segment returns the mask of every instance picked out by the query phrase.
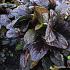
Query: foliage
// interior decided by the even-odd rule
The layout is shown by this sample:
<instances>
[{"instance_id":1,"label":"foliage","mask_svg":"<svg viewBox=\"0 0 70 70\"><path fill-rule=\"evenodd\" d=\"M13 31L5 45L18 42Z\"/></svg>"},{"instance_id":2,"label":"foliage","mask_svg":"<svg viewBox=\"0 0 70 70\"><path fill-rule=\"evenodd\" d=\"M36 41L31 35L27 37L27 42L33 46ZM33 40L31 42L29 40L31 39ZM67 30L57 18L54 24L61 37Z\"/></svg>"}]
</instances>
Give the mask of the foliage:
<instances>
[{"instance_id":1,"label":"foliage","mask_svg":"<svg viewBox=\"0 0 70 70\"><path fill-rule=\"evenodd\" d=\"M31 1L27 1L26 4L23 2L22 1L22 5L17 6L14 4L6 3L0 4L0 69L3 70L49 70L51 67L51 70L57 70L62 67L68 67L69 69L70 61L70 23L70 14L68 9L70 8L69 4L64 3L63 0L61 2L58 0L58 2L53 0L43 0L43 3L42 0L38 1L40 0L29 0Z\"/></svg>"}]
</instances>

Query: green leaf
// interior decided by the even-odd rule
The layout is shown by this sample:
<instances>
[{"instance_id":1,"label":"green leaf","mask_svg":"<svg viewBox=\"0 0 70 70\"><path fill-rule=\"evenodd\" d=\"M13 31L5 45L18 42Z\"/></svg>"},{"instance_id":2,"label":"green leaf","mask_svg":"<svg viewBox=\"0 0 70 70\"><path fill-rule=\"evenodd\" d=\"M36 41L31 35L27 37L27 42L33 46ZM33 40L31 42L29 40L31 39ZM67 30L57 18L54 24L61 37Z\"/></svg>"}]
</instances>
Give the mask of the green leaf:
<instances>
[{"instance_id":1,"label":"green leaf","mask_svg":"<svg viewBox=\"0 0 70 70\"><path fill-rule=\"evenodd\" d=\"M18 19L14 26L15 28L17 27L21 28L20 27L24 26L25 27L31 19L31 16L29 15L25 16L23 16Z\"/></svg>"},{"instance_id":2,"label":"green leaf","mask_svg":"<svg viewBox=\"0 0 70 70\"><path fill-rule=\"evenodd\" d=\"M70 60L70 55L66 58L69 60Z\"/></svg>"},{"instance_id":3,"label":"green leaf","mask_svg":"<svg viewBox=\"0 0 70 70\"><path fill-rule=\"evenodd\" d=\"M41 28L42 26L43 28L43 24L41 23L42 24L38 24L35 26L35 30L37 30Z\"/></svg>"},{"instance_id":4,"label":"green leaf","mask_svg":"<svg viewBox=\"0 0 70 70\"><path fill-rule=\"evenodd\" d=\"M16 50L20 50L24 47L20 44L17 44L16 46Z\"/></svg>"}]
</instances>

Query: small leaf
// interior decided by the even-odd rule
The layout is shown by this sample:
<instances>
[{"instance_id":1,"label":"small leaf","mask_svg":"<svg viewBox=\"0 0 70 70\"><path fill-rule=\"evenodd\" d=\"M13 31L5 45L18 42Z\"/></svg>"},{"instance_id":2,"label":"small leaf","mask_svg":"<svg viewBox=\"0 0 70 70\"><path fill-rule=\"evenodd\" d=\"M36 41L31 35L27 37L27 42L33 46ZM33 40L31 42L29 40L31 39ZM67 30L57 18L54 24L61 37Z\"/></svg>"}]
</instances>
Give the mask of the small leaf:
<instances>
[{"instance_id":1,"label":"small leaf","mask_svg":"<svg viewBox=\"0 0 70 70\"><path fill-rule=\"evenodd\" d=\"M67 60L70 60L70 56L66 57L69 59Z\"/></svg>"},{"instance_id":2,"label":"small leaf","mask_svg":"<svg viewBox=\"0 0 70 70\"><path fill-rule=\"evenodd\" d=\"M53 68L51 65L50 69L53 70L59 70L58 66L53 65L55 66Z\"/></svg>"},{"instance_id":3,"label":"small leaf","mask_svg":"<svg viewBox=\"0 0 70 70\"><path fill-rule=\"evenodd\" d=\"M30 68L32 69L33 68L39 63L35 61L32 61L31 64Z\"/></svg>"},{"instance_id":4,"label":"small leaf","mask_svg":"<svg viewBox=\"0 0 70 70\"><path fill-rule=\"evenodd\" d=\"M36 30L40 29L43 25L44 24L38 24L35 26L35 30Z\"/></svg>"},{"instance_id":5,"label":"small leaf","mask_svg":"<svg viewBox=\"0 0 70 70\"><path fill-rule=\"evenodd\" d=\"M20 44L17 44L16 46L16 50L20 50L24 47Z\"/></svg>"}]
</instances>

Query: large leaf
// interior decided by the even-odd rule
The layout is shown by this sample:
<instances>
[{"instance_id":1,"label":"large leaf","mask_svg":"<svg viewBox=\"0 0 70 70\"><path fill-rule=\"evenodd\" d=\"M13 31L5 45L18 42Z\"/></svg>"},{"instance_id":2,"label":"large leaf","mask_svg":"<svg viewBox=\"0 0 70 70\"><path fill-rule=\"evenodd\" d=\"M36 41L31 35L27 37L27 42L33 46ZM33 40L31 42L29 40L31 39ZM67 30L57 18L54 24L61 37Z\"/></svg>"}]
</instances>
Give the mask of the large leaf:
<instances>
[{"instance_id":1,"label":"large leaf","mask_svg":"<svg viewBox=\"0 0 70 70\"><path fill-rule=\"evenodd\" d=\"M42 58L43 58L45 54L47 54L48 49L48 45L46 45L44 41L41 39L40 40L36 40L36 42L32 42L34 43L27 46L27 48L28 48L30 52L32 62L33 61L38 61Z\"/></svg>"},{"instance_id":2,"label":"large leaf","mask_svg":"<svg viewBox=\"0 0 70 70\"><path fill-rule=\"evenodd\" d=\"M53 32L52 27L53 29L52 21L50 20L46 30L46 33L45 38L48 45L58 47L56 48L61 48L66 49L68 47L68 43L66 39L60 34L56 32Z\"/></svg>"},{"instance_id":3,"label":"large leaf","mask_svg":"<svg viewBox=\"0 0 70 70\"><path fill-rule=\"evenodd\" d=\"M33 43L35 39L35 31L33 29L29 29L24 36L24 40L26 44Z\"/></svg>"},{"instance_id":4,"label":"large leaf","mask_svg":"<svg viewBox=\"0 0 70 70\"><path fill-rule=\"evenodd\" d=\"M46 42L53 42L56 38L56 37L53 32L52 30L53 26L53 23L51 19L50 19L47 26L46 31L46 35L45 36Z\"/></svg>"},{"instance_id":5,"label":"large leaf","mask_svg":"<svg viewBox=\"0 0 70 70\"><path fill-rule=\"evenodd\" d=\"M38 52L37 50L33 49L30 50L31 59L34 61L39 61L46 53L47 55L47 50L43 50L43 49Z\"/></svg>"}]
</instances>

